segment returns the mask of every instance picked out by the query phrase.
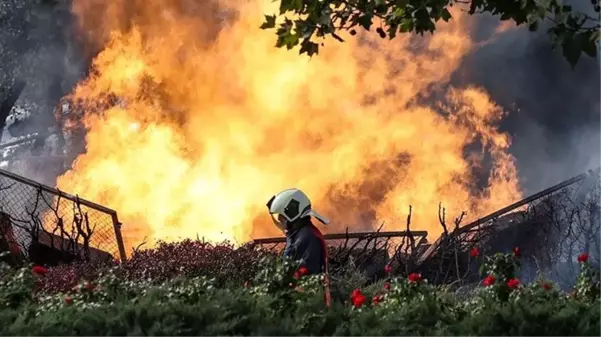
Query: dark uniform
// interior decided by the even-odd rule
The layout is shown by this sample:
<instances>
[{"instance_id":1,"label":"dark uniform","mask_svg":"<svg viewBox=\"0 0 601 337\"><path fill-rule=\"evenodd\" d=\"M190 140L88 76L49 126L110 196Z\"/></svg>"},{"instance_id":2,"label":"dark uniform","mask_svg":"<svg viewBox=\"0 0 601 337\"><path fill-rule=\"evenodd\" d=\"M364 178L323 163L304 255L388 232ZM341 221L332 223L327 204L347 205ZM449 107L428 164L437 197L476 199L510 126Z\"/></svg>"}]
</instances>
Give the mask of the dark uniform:
<instances>
[{"instance_id":1,"label":"dark uniform","mask_svg":"<svg viewBox=\"0 0 601 337\"><path fill-rule=\"evenodd\" d=\"M301 261L301 265L308 269L309 274L318 274L327 272L327 251L323 235L311 222L310 217L306 217L293 222L287 226L286 237L286 246L283 255L296 261Z\"/></svg>"}]
</instances>

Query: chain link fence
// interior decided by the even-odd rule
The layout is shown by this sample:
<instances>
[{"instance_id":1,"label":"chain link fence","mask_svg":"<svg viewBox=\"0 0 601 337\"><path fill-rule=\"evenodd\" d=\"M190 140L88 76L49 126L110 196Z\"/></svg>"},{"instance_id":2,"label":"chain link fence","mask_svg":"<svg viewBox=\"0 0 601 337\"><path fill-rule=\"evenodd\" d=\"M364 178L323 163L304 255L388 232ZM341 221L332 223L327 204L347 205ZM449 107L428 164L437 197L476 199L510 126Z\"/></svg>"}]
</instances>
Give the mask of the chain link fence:
<instances>
[{"instance_id":1,"label":"chain link fence","mask_svg":"<svg viewBox=\"0 0 601 337\"><path fill-rule=\"evenodd\" d=\"M37 263L53 265L75 261L91 261L102 262L115 259L125 260L126 255L117 213L113 210L6 171L0 169L0 250L10 252L10 259L14 262L25 260Z\"/></svg>"},{"instance_id":2,"label":"chain link fence","mask_svg":"<svg viewBox=\"0 0 601 337\"><path fill-rule=\"evenodd\" d=\"M600 252L599 237L601 233L601 169L596 169L567 180L517 202L471 223L449 230L445 227L444 233L421 254L414 265L434 283L451 284L469 284L480 280L478 269L482 262L480 257L471 256L470 251L475 247L482 253L488 255L498 252L511 252L514 247L519 247L522 256L521 261L521 280L528 281L536 279L541 273L567 289L574 284L578 268L577 255L583 252L589 252L591 264L599 268Z\"/></svg>"}]
</instances>

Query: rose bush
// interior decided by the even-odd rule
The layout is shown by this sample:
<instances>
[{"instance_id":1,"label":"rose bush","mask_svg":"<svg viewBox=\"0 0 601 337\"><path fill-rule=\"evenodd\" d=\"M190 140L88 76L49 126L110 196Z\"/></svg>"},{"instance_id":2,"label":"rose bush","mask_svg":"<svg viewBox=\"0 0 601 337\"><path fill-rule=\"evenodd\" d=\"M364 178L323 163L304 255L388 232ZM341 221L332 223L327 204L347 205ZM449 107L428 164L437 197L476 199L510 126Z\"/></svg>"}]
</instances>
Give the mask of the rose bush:
<instances>
[{"instance_id":1,"label":"rose bush","mask_svg":"<svg viewBox=\"0 0 601 337\"><path fill-rule=\"evenodd\" d=\"M572 295L560 291L558 287L544 279L525 285L517 278L520 254L515 250L511 253L486 256L482 271L482 284L465 297L446 288L432 285L417 272L404 277L393 277L376 286L356 288L327 306L324 300L324 275L307 275L307 269L297 263L266 254L252 261L254 270L235 279L223 279L222 266L209 266L193 264L182 272L161 265L146 272L132 268L133 261L100 269L93 277L79 280L67 290L48 292L41 291L41 285L49 283L55 271L36 266L15 270L3 265L0 286L0 335L7 335L218 335L598 335L600 328L599 274L589 264L585 254L577 258L581 266L577 283ZM209 277L208 270L216 271L216 277ZM138 260L139 265L150 265L146 260Z\"/></svg>"},{"instance_id":2,"label":"rose bush","mask_svg":"<svg viewBox=\"0 0 601 337\"><path fill-rule=\"evenodd\" d=\"M214 278L216 283L223 285L235 283L241 283L254 277L259 270L257 261L266 256L275 256L272 252L250 245L245 245L237 248L228 243L212 244L196 240L186 240L176 243L159 242L155 248L135 252L130 259L123 263L99 264L77 263L50 268L46 271L48 277L44 278L38 287L41 292L48 293L65 292L72 288L82 280L87 280L91 281L99 277L102 271L117 264L114 273L121 279L130 281L141 280L151 280L155 282L162 282L179 276L192 277L202 276Z\"/></svg>"}]
</instances>

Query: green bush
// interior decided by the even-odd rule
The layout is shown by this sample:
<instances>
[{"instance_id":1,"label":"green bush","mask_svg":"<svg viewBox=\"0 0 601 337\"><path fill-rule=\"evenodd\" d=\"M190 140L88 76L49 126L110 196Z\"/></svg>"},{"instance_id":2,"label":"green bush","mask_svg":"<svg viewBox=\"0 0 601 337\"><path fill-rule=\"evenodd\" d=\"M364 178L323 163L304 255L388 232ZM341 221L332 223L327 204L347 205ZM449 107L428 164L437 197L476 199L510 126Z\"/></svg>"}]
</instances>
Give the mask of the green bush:
<instances>
[{"instance_id":1,"label":"green bush","mask_svg":"<svg viewBox=\"0 0 601 337\"><path fill-rule=\"evenodd\" d=\"M598 274L583 260L578 283L573 293L566 294L544 279L524 286L514 277L520 260L509 254L498 254L488 258L482 271L489 281L466 296L431 285L418 274L411 274L406 278L394 278L368 288L350 290L343 296L336 296L330 307L325 304L324 275L306 276L296 263L267 256L256 263L260 270L251 282L240 286L222 287L219 281L202 276L181 276L161 282L150 280L125 280L118 275L118 266L106 270L93 282L83 281L67 293L46 294L35 291L37 284L49 275L43 268L12 270L4 268L0 285L0 335L563 335L600 335L600 306Z\"/></svg>"}]
</instances>

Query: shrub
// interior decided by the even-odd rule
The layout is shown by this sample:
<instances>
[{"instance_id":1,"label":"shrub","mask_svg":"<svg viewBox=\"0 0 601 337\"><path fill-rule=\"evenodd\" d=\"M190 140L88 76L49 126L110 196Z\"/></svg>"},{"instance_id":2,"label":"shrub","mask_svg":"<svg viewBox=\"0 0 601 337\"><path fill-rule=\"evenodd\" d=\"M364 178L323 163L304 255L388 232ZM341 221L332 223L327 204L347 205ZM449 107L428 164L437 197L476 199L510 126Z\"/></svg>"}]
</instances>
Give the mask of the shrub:
<instances>
[{"instance_id":1,"label":"shrub","mask_svg":"<svg viewBox=\"0 0 601 337\"><path fill-rule=\"evenodd\" d=\"M151 280L155 282L163 282L179 276L193 277L204 276L214 278L216 283L222 286L230 284L237 284L241 285L246 281L251 280L259 270L257 262L263 257L274 255L270 252L251 245L246 245L236 248L228 243L212 244L196 240L186 240L178 243L159 242L156 248L138 251L134 253L130 259L116 267L113 272L119 278L125 280ZM83 263L75 263L49 268L48 277L43 279L39 286L39 291L46 293L66 292L83 280L88 281L94 281L105 269L113 267L113 265L100 263L93 264Z\"/></svg>"},{"instance_id":2,"label":"shrub","mask_svg":"<svg viewBox=\"0 0 601 337\"><path fill-rule=\"evenodd\" d=\"M307 276L297 263L267 255L253 263L257 271L246 286L227 287L217 279L191 273L180 273L169 279L165 273L157 273L158 279L127 278L121 265L100 271L94 282L82 281L67 293L46 294L35 291L39 283L53 274L49 271L26 269L15 270L3 269L0 297L1 335L132 335L425 335L598 335L600 327L600 304L597 273L583 261L575 296L563 293L554 285L542 279L527 285L520 284L515 277L520 257L504 254L497 254L488 258L482 276L494 276L495 282L478 288L468 296L460 296L444 288L432 285L419 274L414 273L402 278L393 278L378 287L355 289L347 293L345 299L335 300L329 308L324 302L324 275Z\"/></svg>"},{"instance_id":3,"label":"shrub","mask_svg":"<svg viewBox=\"0 0 601 337\"><path fill-rule=\"evenodd\" d=\"M5 309L14 309L31 302L33 297L33 290L35 286L35 275L26 268L19 269L15 270L8 265L0 262L0 310Z\"/></svg>"},{"instance_id":4,"label":"shrub","mask_svg":"<svg viewBox=\"0 0 601 337\"><path fill-rule=\"evenodd\" d=\"M74 263L48 268L47 277L42 278L38 284L37 291L44 293L48 293L65 292L70 290L77 285L80 281L85 280L91 281L99 277L100 273L104 270L113 266L113 265L106 263L85 263L78 262Z\"/></svg>"},{"instance_id":5,"label":"shrub","mask_svg":"<svg viewBox=\"0 0 601 337\"><path fill-rule=\"evenodd\" d=\"M187 240L177 243L170 243L160 242L156 248L137 252L121 266L127 279L150 279L158 281L163 281L178 276L209 276L213 278L220 284L224 285L232 282L241 284L245 281L252 279L258 270L257 262L264 256L272 254L266 250L260 249L251 244L245 245L237 248L226 242L216 245L196 240Z\"/></svg>"}]
</instances>

